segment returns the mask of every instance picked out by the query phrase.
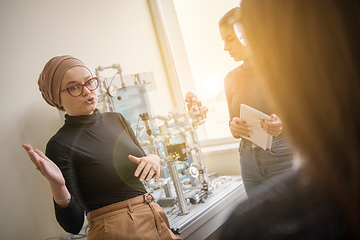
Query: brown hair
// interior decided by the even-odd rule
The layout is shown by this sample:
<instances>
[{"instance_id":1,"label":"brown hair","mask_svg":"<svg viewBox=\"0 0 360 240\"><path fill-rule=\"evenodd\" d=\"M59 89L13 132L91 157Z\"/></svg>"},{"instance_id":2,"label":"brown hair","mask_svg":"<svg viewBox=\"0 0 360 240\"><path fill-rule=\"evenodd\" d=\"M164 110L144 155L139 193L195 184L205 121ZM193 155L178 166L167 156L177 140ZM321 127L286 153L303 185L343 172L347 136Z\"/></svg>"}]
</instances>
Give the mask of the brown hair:
<instances>
[{"instance_id":1,"label":"brown hair","mask_svg":"<svg viewBox=\"0 0 360 240\"><path fill-rule=\"evenodd\" d=\"M360 63L359 59L360 53L360 6L357 0L334 1L294 0L289 1L277 0L243 0L241 4L241 23L254 56L255 63L263 76L273 101L273 105L286 125L290 135L301 156L305 170L311 175L317 185L343 208L344 217L356 236L360 237L360 158Z\"/></svg>"},{"instance_id":2,"label":"brown hair","mask_svg":"<svg viewBox=\"0 0 360 240\"><path fill-rule=\"evenodd\" d=\"M233 24L240 18L240 8L238 7L234 7L236 8L233 8L223 15L221 19L219 20L219 24L218 22L220 28L223 27L233 28Z\"/></svg>"}]
</instances>

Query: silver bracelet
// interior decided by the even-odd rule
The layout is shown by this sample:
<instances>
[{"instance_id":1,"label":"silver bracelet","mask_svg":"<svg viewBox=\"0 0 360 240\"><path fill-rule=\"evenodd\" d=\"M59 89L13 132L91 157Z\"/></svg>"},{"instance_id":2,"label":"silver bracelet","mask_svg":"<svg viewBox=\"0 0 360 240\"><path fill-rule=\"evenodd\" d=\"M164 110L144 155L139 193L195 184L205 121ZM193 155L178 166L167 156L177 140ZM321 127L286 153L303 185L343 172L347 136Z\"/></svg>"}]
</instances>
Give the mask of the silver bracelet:
<instances>
[{"instance_id":1,"label":"silver bracelet","mask_svg":"<svg viewBox=\"0 0 360 240\"><path fill-rule=\"evenodd\" d=\"M70 192L69 194L66 198L57 200L53 197L53 199L57 202L61 202L66 201L71 199L71 197Z\"/></svg>"}]
</instances>

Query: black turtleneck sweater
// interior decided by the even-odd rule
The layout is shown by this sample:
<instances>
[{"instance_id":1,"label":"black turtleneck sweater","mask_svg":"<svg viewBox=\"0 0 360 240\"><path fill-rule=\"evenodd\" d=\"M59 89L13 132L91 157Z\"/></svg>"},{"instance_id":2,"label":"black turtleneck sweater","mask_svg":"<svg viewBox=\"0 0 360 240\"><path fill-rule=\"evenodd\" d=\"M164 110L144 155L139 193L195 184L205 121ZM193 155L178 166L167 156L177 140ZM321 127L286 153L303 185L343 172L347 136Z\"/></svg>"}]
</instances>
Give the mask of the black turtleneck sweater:
<instances>
[{"instance_id":1,"label":"black turtleneck sweater","mask_svg":"<svg viewBox=\"0 0 360 240\"><path fill-rule=\"evenodd\" d=\"M61 170L66 182L66 185L72 196L72 200L67 208L61 208L55 202L55 211L57 220L64 230L71 233L76 234L80 231L84 220L84 212L89 212L99 208L146 193L144 186L134 174L138 165L128 159L128 155L133 155L137 157L146 156L135 136L130 125L120 113L106 113L100 114L97 108L92 115L86 116L72 116L66 115L65 123L53 137L49 141L46 148L46 154Z\"/></svg>"}]
</instances>

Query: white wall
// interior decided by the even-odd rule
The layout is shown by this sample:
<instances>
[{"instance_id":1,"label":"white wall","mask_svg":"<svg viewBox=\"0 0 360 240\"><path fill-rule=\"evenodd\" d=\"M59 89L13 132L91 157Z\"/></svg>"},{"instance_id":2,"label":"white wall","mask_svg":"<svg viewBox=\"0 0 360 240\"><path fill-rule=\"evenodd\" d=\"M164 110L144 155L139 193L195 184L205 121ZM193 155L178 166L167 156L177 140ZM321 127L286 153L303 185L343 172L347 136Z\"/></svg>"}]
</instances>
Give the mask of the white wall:
<instances>
[{"instance_id":1,"label":"white wall","mask_svg":"<svg viewBox=\"0 0 360 240\"><path fill-rule=\"evenodd\" d=\"M64 0L60 1L44 0L21 1L17 0L0 1L0 49L1 97L2 111L0 123L1 134L0 187L1 191L0 204L0 239L43 239L67 235L58 225L54 216L50 190L46 180L38 173L21 146L22 143L28 143L43 151L47 141L61 125L58 111L46 104L39 93L37 83L38 76L44 65L50 58L56 55L70 54L79 58L92 70L101 65L109 65L113 63L120 63L125 74L153 71L158 90L150 93L153 110L158 114L165 114L174 108L161 55L146 0L105 0L101 1L85 0Z\"/></svg>"}]
</instances>

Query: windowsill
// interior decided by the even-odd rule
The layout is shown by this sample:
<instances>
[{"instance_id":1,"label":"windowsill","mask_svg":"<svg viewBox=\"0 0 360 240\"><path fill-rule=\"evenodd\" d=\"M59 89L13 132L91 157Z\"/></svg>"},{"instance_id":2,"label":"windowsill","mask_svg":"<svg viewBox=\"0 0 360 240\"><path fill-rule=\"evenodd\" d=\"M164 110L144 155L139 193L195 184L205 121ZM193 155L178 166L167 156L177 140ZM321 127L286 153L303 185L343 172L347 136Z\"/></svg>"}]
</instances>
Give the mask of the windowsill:
<instances>
[{"instance_id":1,"label":"windowsill","mask_svg":"<svg viewBox=\"0 0 360 240\"><path fill-rule=\"evenodd\" d=\"M204 156L213 154L226 153L232 152L236 152L238 151L239 143L239 139L235 139L233 137L231 141L226 141L230 139L222 139L225 141L222 141L219 139L216 140L217 144L209 144L209 142L201 142L201 151Z\"/></svg>"},{"instance_id":2,"label":"windowsill","mask_svg":"<svg viewBox=\"0 0 360 240\"><path fill-rule=\"evenodd\" d=\"M224 145L232 143L237 143L237 145L240 141L240 137L239 139L235 139L233 136L229 136L227 137L218 138L206 139L200 140L200 146L203 147L207 147L220 145Z\"/></svg>"}]
</instances>

